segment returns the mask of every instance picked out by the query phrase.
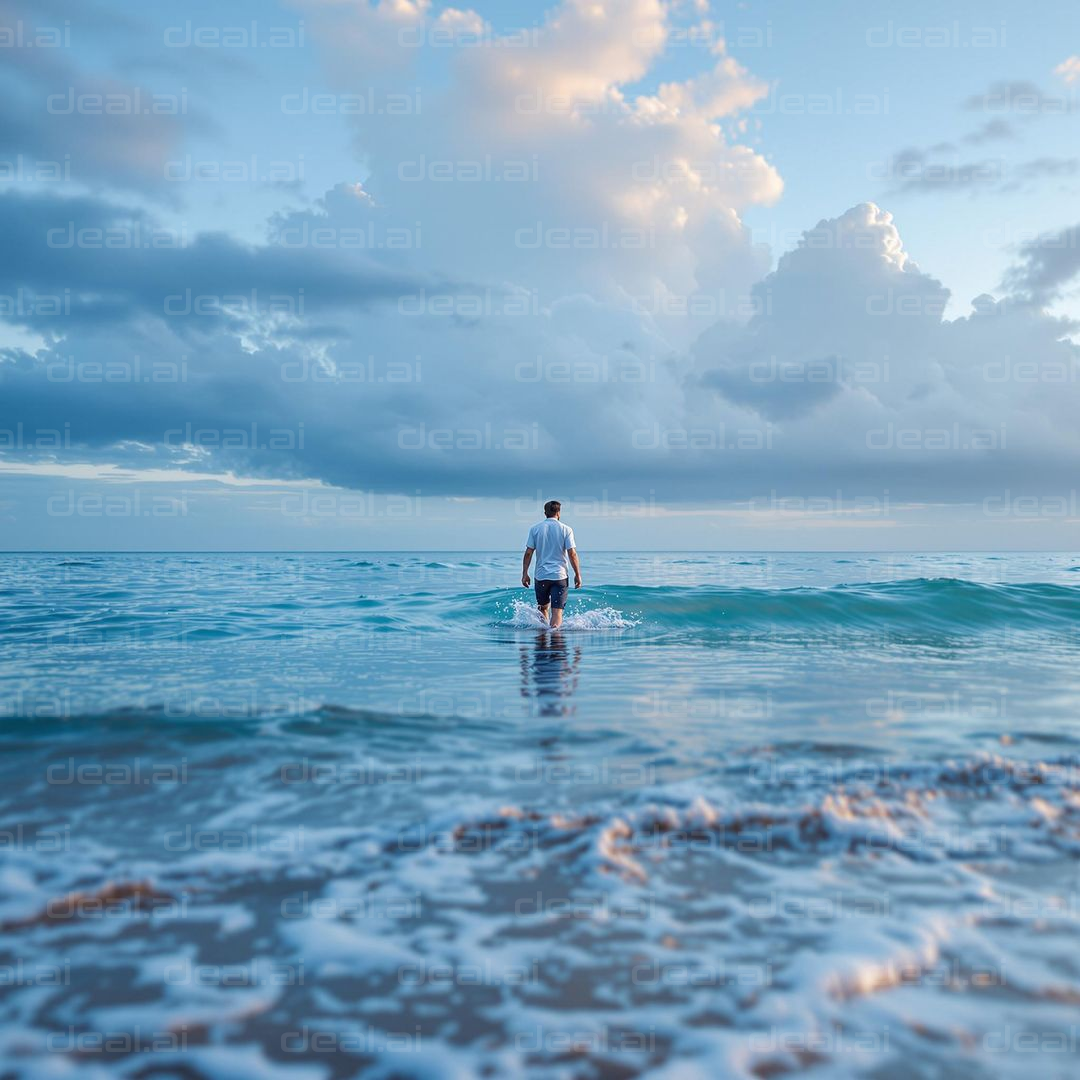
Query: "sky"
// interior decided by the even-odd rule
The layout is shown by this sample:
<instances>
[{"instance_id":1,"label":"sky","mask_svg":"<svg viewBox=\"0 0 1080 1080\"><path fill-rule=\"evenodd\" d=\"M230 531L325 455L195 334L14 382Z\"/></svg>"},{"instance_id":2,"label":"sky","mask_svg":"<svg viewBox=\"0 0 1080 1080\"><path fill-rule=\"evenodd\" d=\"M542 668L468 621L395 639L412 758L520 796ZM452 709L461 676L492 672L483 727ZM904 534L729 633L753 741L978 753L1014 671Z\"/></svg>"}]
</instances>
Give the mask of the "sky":
<instances>
[{"instance_id":1,"label":"sky","mask_svg":"<svg viewBox=\"0 0 1080 1080\"><path fill-rule=\"evenodd\" d=\"M479 550L520 548L545 499L558 497L583 549L859 550L1073 549L1080 534L1080 213L1080 10L1073 5L939 2L596 0L451 6L432 0L78 0L0 0L0 550Z\"/></svg>"}]
</instances>

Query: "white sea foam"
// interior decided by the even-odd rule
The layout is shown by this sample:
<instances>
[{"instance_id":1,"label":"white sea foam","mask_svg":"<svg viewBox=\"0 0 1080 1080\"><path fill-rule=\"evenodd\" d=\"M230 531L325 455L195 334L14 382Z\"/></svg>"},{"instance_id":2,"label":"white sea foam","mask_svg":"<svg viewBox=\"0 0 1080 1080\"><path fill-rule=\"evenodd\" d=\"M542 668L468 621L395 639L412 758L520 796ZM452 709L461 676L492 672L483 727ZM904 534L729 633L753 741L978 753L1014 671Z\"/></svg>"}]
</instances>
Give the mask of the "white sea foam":
<instances>
[{"instance_id":1,"label":"white sea foam","mask_svg":"<svg viewBox=\"0 0 1080 1080\"><path fill-rule=\"evenodd\" d=\"M181 1022L252 1039L232 1057L177 1056L212 1076L275 1075L261 1058L258 1040L270 1008L292 1017L286 1030L322 1029L369 1061L371 1075L556 1075L567 1045L596 1073L619 1066L632 1075L753 1075L816 1064L839 1075L900 1066L909 1055L979 1047L1003 1022L991 1003L995 986L1013 995L1012 1016L1048 1031L1080 1001L1080 969L1060 951L1061 932L1075 924L1075 911L1050 908L1044 894L982 870L983 841L1003 832L1005 843L985 848L990 858L1032 863L1058 853L1071 837L1078 779L1068 760L1043 762L977 755L951 761L898 763L888 783L814 778L767 801L754 779L745 788L699 779L569 806L545 798L509 805L512 784L466 792L454 806L433 791L404 816L418 825L406 835L398 819L353 817L351 825L305 830L303 847L256 865L238 858L231 873L194 857L158 863L161 876L189 877L191 914L105 951L93 946L99 917L28 928L40 960L78 964L108 983L135 968L145 1003L103 1006L83 1014L103 1031L162 1031ZM240 894L264 932L245 961L206 970L196 941L246 932ZM478 1040L446 1050L431 1032L472 1014L498 1027L502 1040ZM3 1021L38 1028L40 998L28 986L13 996ZM286 788L274 811L288 819L313 793L297 783ZM40 886L30 857L10 882L28 893ZM319 1075L320 1054L304 1051L293 1064ZM574 1011L554 1006L569 985L582 997ZM1023 1063L1004 1051L993 1063L1006 1076ZM367 793L384 795L389 812L402 791L385 785ZM22 1075L34 1076L43 1055L30 1049ZM407 1051L385 1045L424 1030ZM163 972L192 971L191 978L165 980ZM265 762L248 775L248 785L268 771ZM998 811L984 823L978 813L990 805ZM0 1058L18 1058L0 1039ZM53 877L54 891L77 886ZM306 996L317 981L317 1006ZM710 1014L723 1024L701 1027Z\"/></svg>"},{"instance_id":2,"label":"white sea foam","mask_svg":"<svg viewBox=\"0 0 1080 1080\"><path fill-rule=\"evenodd\" d=\"M639 625L639 620L610 606L599 608L567 610L561 627L561 631L600 631L629 629ZM535 605L516 598L512 603L512 612L508 624L514 628L543 630L549 629L549 625L543 618Z\"/></svg>"}]
</instances>

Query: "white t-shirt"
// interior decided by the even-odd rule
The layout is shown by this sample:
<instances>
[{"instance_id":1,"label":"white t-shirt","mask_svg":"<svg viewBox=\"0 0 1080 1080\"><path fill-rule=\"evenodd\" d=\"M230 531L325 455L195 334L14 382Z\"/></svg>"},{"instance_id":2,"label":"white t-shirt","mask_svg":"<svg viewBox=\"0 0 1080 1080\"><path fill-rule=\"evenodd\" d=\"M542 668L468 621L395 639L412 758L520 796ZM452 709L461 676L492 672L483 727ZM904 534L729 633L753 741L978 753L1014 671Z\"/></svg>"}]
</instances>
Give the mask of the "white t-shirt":
<instances>
[{"instance_id":1,"label":"white t-shirt","mask_svg":"<svg viewBox=\"0 0 1080 1080\"><path fill-rule=\"evenodd\" d=\"M535 580L559 580L568 578L567 566L568 562L567 552L576 546L572 529L555 518L548 518L532 527L529 532L526 546L535 550L536 556Z\"/></svg>"}]
</instances>

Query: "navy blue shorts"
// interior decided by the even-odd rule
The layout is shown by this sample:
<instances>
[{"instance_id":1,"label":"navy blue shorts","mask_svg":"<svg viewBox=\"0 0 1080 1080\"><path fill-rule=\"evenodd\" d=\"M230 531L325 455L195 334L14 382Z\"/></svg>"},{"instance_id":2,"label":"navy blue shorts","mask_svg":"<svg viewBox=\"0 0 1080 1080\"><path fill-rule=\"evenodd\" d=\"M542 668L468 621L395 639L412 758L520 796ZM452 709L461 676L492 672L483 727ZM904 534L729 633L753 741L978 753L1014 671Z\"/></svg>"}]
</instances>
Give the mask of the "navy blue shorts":
<instances>
[{"instance_id":1,"label":"navy blue shorts","mask_svg":"<svg viewBox=\"0 0 1080 1080\"><path fill-rule=\"evenodd\" d=\"M538 606L543 607L549 604L556 609L561 609L565 608L568 593L569 583L568 579L559 579L555 580L537 580L533 583Z\"/></svg>"}]
</instances>

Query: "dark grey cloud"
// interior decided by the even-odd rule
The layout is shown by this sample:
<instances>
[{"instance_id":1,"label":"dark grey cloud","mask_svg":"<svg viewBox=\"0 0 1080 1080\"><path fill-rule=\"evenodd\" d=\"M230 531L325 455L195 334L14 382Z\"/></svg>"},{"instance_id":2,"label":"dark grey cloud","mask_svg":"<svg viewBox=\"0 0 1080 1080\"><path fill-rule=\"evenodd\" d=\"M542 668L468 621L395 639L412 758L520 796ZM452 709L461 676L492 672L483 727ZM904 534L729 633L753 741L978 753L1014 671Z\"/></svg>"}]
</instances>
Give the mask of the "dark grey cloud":
<instances>
[{"instance_id":1,"label":"dark grey cloud","mask_svg":"<svg viewBox=\"0 0 1080 1080\"><path fill-rule=\"evenodd\" d=\"M901 167L897 169L898 181L890 190L891 195L918 193L965 192L1000 190L1008 171L1006 163L999 159L986 159L962 162L954 156L951 160L934 159L930 154L909 150L904 153Z\"/></svg>"},{"instance_id":2,"label":"dark grey cloud","mask_svg":"<svg viewBox=\"0 0 1080 1080\"><path fill-rule=\"evenodd\" d=\"M451 292L456 287L372 261L362 254L305 246L245 245L221 233L188 234L163 228L147 213L91 197L61 198L47 193L0 192L0 248L20 255L0 261L0 320L61 334L75 324L132 320L137 314L168 320L182 335L188 326L208 330L228 327L235 311L266 315L319 314L342 306L359 309L376 302L392 302L427 285Z\"/></svg>"},{"instance_id":3,"label":"dark grey cloud","mask_svg":"<svg viewBox=\"0 0 1080 1080\"><path fill-rule=\"evenodd\" d=\"M893 156L886 171L889 195L1007 193L1025 190L1042 181L1074 176L1080 169L1079 158L1044 156L1017 162L1005 157L964 158L963 147L983 147L989 144L1021 141L1024 129L1040 117L1070 115L1076 111L1078 103L1074 97L1048 94L1030 81L1004 80L991 84L983 93L970 96L961 105L967 111L989 114L980 125L953 140L944 140L926 147L906 147Z\"/></svg>"},{"instance_id":4,"label":"dark grey cloud","mask_svg":"<svg viewBox=\"0 0 1080 1080\"><path fill-rule=\"evenodd\" d=\"M1080 273L1080 224L1043 235L1021 246L1018 263L1008 273L1005 283L1008 287L1031 298L1034 302L1046 303L1059 296L1067 285Z\"/></svg>"},{"instance_id":5,"label":"dark grey cloud","mask_svg":"<svg viewBox=\"0 0 1080 1080\"><path fill-rule=\"evenodd\" d=\"M900 168L909 163L916 165L936 156L958 154L960 145L980 146L993 142L1018 140L1019 136L1013 123L1001 117L995 117L962 136L956 141L941 141L924 149L916 148L907 148L894 156L893 160Z\"/></svg>"},{"instance_id":6,"label":"dark grey cloud","mask_svg":"<svg viewBox=\"0 0 1080 1080\"><path fill-rule=\"evenodd\" d=\"M983 93L970 96L963 103L964 108L970 111L1001 113L1032 117L1041 115L1067 114L1077 111L1076 97L1045 93L1036 83L1025 80L999 80L992 83Z\"/></svg>"},{"instance_id":7,"label":"dark grey cloud","mask_svg":"<svg viewBox=\"0 0 1080 1080\"><path fill-rule=\"evenodd\" d=\"M1009 140L1016 140L1018 136L1013 124L1003 118L997 117L987 121L978 128L962 137L961 141L970 145L982 145L989 142Z\"/></svg>"},{"instance_id":8,"label":"dark grey cloud","mask_svg":"<svg viewBox=\"0 0 1080 1080\"><path fill-rule=\"evenodd\" d=\"M1021 191L1042 180L1059 179L1075 176L1080 170L1080 159L1046 156L1012 164L1003 158L985 158L973 161L961 161L956 154L945 158L934 156L932 152L907 149L894 159L893 174L898 181L891 189L890 194L979 193L1001 193Z\"/></svg>"},{"instance_id":9,"label":"dark grey cloud","mask_svg":"<svg viewBox=\"0 0 1080 1080\"><path fill-rule=\"evenodd\" d=\"M804 415L839 394L845 379L845 364L842 358L835 356L814 358L803 362L754 355L731 359L725 366L705 371L697 380L701 387L717 391L733 403L748 407L769 420L786 420Z\"/></svg>"}]
</instances>

